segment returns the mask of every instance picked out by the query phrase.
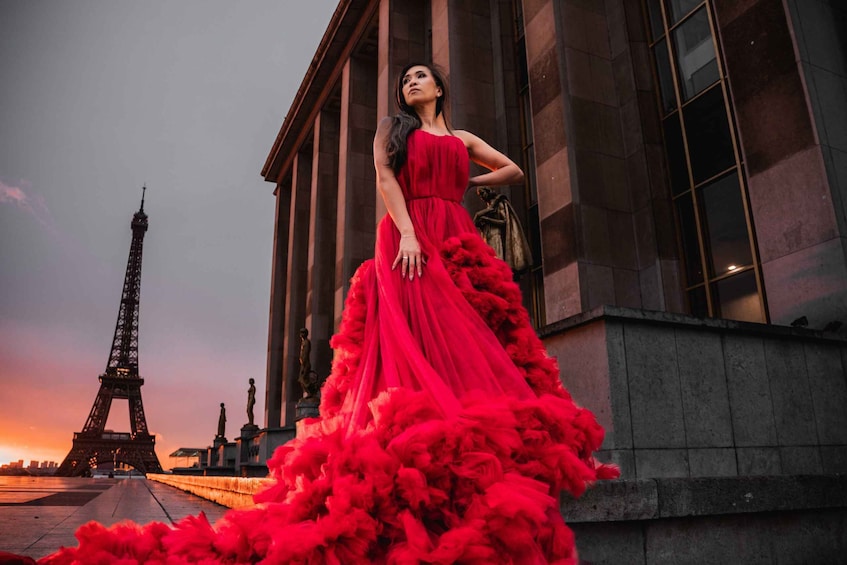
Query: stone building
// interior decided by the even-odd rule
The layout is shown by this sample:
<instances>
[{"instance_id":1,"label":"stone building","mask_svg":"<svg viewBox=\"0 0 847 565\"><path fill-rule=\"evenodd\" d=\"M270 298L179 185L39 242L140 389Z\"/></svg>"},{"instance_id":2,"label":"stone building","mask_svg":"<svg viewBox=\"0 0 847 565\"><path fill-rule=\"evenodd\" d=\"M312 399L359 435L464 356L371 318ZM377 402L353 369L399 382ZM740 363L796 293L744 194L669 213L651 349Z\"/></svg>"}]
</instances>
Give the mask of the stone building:
<instances>
[{"instance_id":1,"label":"stone building","mask_svg":"<svg viewBox=\"0 0 847 565\"><path fill-rule=\"evenodd\" d=\"M592 491L594 509L564 505L587 559L600 564L635 552L648 562L697 562L693 554L707 547L730 562L766 562L779 553L792 562L827 562L828 551L847 543L832 525L844 519L847 487L835 474L847 473L847 340L841 325L847 314L847 9L833 0L341 0L261 172L273 185L276 202L266 397L265 429L284 439L294 430L300 327L311 331L314 370L325 377L332 361L328 341L338 323L351 274L373 251L375 222L386 212L376 195L371 146L378 118L393 113L393 84L398 71L409 61L433 62L448 74L450 124L476 133L522 165L526 184L504 189L527 226L535 265L521 280L527 307L551 354L559 357L563 380L578 401L594 410L608 431L602 457L619 463L624 479ZM802 519L817 542L781 535ZM480 204L474 194L464 202L472 213ZM752 544L743 549L734 542L742 533ZM824 561L802 561L816 550ZM688 527L697 514L696 536Z\"/></svg>"}]
</instances>

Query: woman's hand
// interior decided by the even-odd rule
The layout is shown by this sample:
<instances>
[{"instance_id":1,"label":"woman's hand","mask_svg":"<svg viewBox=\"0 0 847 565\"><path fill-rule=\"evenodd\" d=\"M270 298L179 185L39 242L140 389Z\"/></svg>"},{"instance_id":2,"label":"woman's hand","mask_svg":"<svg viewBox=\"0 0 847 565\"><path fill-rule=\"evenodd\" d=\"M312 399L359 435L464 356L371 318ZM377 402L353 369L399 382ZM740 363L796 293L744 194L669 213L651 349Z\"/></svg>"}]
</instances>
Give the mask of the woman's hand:
<instances>
[{"instance_id":1,"label":"woman's hand","mask_svg":"<svg viewBox=\"0 0 847 565\"><path fill-rule=\"evenodd\" d=\"M399 265L401 269L402 278L408 277L412 281L416 272L419 278L422 274L422 267L426 262L422 254L406 204L402 190L390 165L386 151L386 141L391 129L391 118L383 118L380 122L375 136L373 146L374 164L376 172L377 187L383 198L388 212L401 234L398 253L391 267L392 271Z\"/></svg>"},{"instance_id":2,"label":"woman's hand","mask_svg":"<svg viewBox=\"0 0 847 565\"><path fill-rule=\"evenodd\" d=\"M413 280L416 272L418 277L422 276L422 270L423 266L426 262L422 254L420 246L414 234L401 235L400 240L398 253L392 265L392 271L399 265L401 269L401 277L405 278L408 274L409 281Z\"/></svg>"}]
</instances>

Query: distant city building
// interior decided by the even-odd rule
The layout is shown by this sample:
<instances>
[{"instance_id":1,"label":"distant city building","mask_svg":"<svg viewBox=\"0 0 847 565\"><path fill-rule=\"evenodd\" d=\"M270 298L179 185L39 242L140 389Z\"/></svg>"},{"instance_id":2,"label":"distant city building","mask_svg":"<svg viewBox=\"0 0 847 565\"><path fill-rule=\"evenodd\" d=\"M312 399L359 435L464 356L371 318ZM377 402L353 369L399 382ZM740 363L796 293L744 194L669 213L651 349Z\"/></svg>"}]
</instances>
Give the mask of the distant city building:
<instances>
[{"instance_id":1,"label":"distant city building","mask_svg":"<svg viewBox=\"0 0 847 565\"><path fill-rule=\"evenodd\" d=\"M35 460L31 460L25 468L23 459L0 465L0 474L25 475L36 475L41 476L54 474L58 464L54 461L44 461L40 463Z\"/></svg>"}]
</instances>

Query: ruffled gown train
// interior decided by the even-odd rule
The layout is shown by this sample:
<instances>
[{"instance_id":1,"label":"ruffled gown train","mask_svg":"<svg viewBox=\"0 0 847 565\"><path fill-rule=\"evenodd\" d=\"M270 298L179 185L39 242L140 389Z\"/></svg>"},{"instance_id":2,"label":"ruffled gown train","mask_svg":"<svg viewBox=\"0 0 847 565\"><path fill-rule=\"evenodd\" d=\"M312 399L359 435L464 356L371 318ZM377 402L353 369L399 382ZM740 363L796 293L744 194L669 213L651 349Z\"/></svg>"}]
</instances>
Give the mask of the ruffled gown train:
<instances>
[{"instance_id":1,"label":"ruffled gown train","mask_svg":"<svg viewBox=\"0 0 847 565\"><path fill-rule=\"evenodd\" d=\"M41 561L46 564L217 563L315 564L493 564L576 563L574 537L560 516L558 496L562 490L578 497L592 481L617 476L616 468L598 463L591 455L602 443L603 431L589 411L576 405L559 380L559 369L533 330L508 266L481 240L460 202L468 180L468 154L460 138L415 130L408 140L408 161L397 175L427 263L422 277L405 281L391 265L398 251L399 234L388 216L378 224L375 258L361 265L352 280L339 330L332 340L334 355L332 371L322 391L321 418L307 422L300 437L278 448L268 465L275 484L256 497L256 507L230 511L213 526L201 514L173 525L124 523L107 529L93 522L78 530L79 547L65 548Z\"/></svg>"}]
</instances>

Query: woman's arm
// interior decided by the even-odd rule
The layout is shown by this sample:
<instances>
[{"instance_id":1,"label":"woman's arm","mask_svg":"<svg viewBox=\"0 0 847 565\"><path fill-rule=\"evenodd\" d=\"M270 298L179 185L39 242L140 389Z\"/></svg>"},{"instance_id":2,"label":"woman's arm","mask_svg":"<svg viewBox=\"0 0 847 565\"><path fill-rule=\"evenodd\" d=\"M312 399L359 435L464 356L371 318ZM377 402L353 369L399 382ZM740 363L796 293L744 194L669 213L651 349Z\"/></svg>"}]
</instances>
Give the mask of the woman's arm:
<instances>
[{"instance_id":1,"label":"woman's arm","mask_svg":"<svg viewBox=\"0 0 847 565\"><path fill-rule=\"evenodd\" d=\"M453 133L464 142L472 161L492 171L469 179L469 187L480 186L490 186L515 184L523 181L524 175L522 170L509 158L489 145L484 141L472 133L462 130L457 130Z\"/></svg>"},{"instance_id":2,"label":"woman's arm","mask_svg":"<svg viewBox=\"0 0 847 565\"><path fill-rule=\"evenodd\" d=\"M401 188L388 161L386 150L386 141L390 131L392 119L387 117L380 121L373 143L373 153L377 187L385 203L388 212L400 233L400 240L398 253L392 265L392 270L400 265L402 278L408 275L410 282L414 277L415 273L421 277L424 260L420 248Z\"/></svg>"}]
</instances>

